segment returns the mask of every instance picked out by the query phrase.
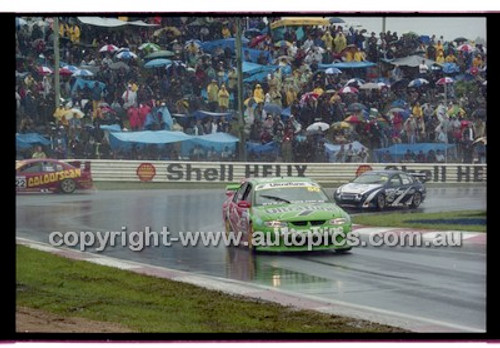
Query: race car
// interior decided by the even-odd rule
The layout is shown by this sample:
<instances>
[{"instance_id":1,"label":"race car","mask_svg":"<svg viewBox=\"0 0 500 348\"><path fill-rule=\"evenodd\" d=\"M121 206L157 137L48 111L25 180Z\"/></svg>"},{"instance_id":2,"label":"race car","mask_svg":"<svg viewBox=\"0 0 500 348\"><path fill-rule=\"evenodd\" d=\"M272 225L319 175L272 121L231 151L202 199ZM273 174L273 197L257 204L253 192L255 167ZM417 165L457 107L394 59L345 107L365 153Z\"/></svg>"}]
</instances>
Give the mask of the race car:
<instances>
[{"instance_id":1,"label":"race car","mask_svg":"<svg viewBox=\"0 0 500 348\"><path fill-rule=\"evenodd\" d=\"M240 245L246 246L253 251L307 251L331 249L341 252L352 249L347 236L352 230L352 223L349 215L332 201L318 183L308 178L283 177L281 178L247 178L239 184L228 185L226 189L227 198L223 204L222 217L225 224L226 235L237 233L241 234Z\"/></svg>"},{"instance_id":2,"label":"race car","mask_svg":"<svg viewBox=\"0 0 500 348\"><path fill-rule=\"evenodd\" d=\"M72 193L76 190L89 189L93 188L93 183L90 168L90 162L64 162L54 159L30 159L26 160L16 161L16 192L59 192L68 194Z\"/></svg>"},{"instance_id":3,"label":"race car","mask_svg":"<svg viewBox=\"0 0 500 348\"><path fill-rule=\"evenodd\" d=\"M417 208L424 200L426 196L426 189L423 183L417 179L418 175L395 170L384 170L382 171L369 171L360 175L350 182L337 188L334 192L334 198L337 204L343 207L370 208L375 208L381 210L390 206L407 206L413 208Z\"/></svg>"}]
</instances>

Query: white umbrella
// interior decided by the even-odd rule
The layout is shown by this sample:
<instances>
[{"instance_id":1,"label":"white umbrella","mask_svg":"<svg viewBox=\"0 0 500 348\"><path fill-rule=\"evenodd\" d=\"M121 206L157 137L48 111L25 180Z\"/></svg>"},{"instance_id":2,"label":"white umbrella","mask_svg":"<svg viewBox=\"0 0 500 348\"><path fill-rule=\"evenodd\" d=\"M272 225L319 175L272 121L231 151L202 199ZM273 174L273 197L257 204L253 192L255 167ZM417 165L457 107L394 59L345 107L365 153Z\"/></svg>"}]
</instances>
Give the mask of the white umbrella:
<instances>
[{"instance_id":1,"label":"white umbrella","mask_svg":"<svg viewBox=\"0 0 500 348\"><path fill-rule=\"evenodd\" d=\"M110 44L106 45L104 45L104 46L100 48L99 52L114 52L118 50L119 48L117 46Z\"/></svg>"},{"instance_id":2,"label":"white umbrella","mask_svg":"<svg viewBox=\"0 0 500 348\"><path fill-rule=\"evenodd\" d=\"M331 68L326 69L325 72L327 74L334 74L332 75L342 74L342 71L340 69L331 67Z\"/></svg>"},{"instance_id":3,"label":"white umbrella","mask_svg":"<svg viewBox=\"0 0 500 348\"><path fill-rule=\"evenodd\" d=\"M73 117L78 118L82 118L86 115L79 109L75 108L71 108L64 113L66 120L72 119Z\"/></svg>"},{"instance_id":4,"label":"white umbrella","mask_svg":"<svg viewBox=\"0 0 500 348\"><path fill-rule=\"evenodd\" d=\"M86 69L79 69L73 73L72 76L75 77L87 77L95 75L90 71Z\"/></svg>"},{"instance_id":5,"label":"white umbrella","mask_svg":"<svg viewBox=\"0 0 500 348\"><path fill-rule=\"evenodd\" d=\"M306 128L306 131L312 132L315 131L320 131L318 130L324 131L328 130L330 127L330 125L324 122L315 122Z\"/></svg>"}]
</instances>

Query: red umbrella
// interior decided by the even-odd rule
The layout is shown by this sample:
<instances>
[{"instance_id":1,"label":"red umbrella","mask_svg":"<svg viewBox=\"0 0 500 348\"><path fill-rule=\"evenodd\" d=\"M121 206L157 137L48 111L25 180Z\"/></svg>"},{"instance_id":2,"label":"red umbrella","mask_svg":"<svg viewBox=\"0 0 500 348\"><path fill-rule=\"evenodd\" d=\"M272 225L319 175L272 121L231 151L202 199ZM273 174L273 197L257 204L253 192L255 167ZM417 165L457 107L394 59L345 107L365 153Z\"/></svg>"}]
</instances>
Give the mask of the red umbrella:
<instances>
[{"instance_id":1,"label":"red umbrella","mask_svg":"<svg viewBox=\"0 0 500 348\"><path fill-rule=\"evenodd\" d=\"M37 72L41 75L48 75L53 73L53 71L49 68L44 66L40 66L39 68L38 66Z\"/></svg>"},{"instance_id":2,"label":"red umbrella","mask_svg":"<svg viewBox=\"0 0 500 348\"><path fill-rule=\"evenodd\" d=\"M268 36L267 34L262 34L264 35L259 35L253 38L249 44L248 46L251 47L253 47L257 45L261 42L265 40Z\"/></svg>"},{"instance_id":3,"label":"red umbrella","mask_svg":"<svg viewBox=\"0 0 500 348\"><path fill-rule=\"evenodd\" d=\"M460 51L465 52L471 52L475 50L475 49L472 45L465 43L461 45L456 48Z\"/></svg>"},{"instance_id":4,"label":"red umbrella","mask_svg":"<svg viewBox=\"0 0 500 348\"><path fill-rule=\"evenodd\" d=\"M110 44L106 45L104 45L104 46L100 48L99 52L114 52L118 50L119 48L117 46Z\"/></svg>"},{"instance_id":5,"label":"red umbrella","mask_svg":"<svg viewBox=\"0 0 500 348\"><path fill-rule=\"evenodd\" d=\"M345 119L344 120L345 122L354 123L360 123L363 121L356 115L352 115L350 116L349 116Z\"/></svg>"},{"instance_id":6,"label":"red umbrella","mask_svg":"<svg viewBox=\"0 0 500 348\"><path fill-rule=\"evenodd\" d=\"M307 102L312 98L313 100L317 100L319 96L319 94L312 92L306 92L308 93L303 94L300 99L299 103L301 104L305 104Z\"/></svg>"},{"instance_id":7,"label":"red umbrella","mask_svg":"<svg viewBox=\"0 0 500 348\"><path fill-rule=\"evenodd\" d=\"M437 85L441 85L454 83L454 79L453 79L449 77L442 77L444 78L440 78L436 83Z\"/></svg>"},{"instance_id":8,"label":"red umbrella","mask_svg":"<svg viewBox=\"0 0 500 348\"><path fill-rule=\"evenodd\" d=\"M339 89L339 94L357 93L358 93L358 89L357 88L346 86L348 87L345 87L340 90Z\"/></svg>"},{"instance_id":9,"label":"red umbrella","mask_svg":"<svg viewBox=\"0 0 500 348\"><path fill-rule=\"evenodd\" d=\"M69 69L65 67L64 67L59 70L59 74L65 76L71 76L73 73L74 72Z\"/></svg>"}]
</instances>

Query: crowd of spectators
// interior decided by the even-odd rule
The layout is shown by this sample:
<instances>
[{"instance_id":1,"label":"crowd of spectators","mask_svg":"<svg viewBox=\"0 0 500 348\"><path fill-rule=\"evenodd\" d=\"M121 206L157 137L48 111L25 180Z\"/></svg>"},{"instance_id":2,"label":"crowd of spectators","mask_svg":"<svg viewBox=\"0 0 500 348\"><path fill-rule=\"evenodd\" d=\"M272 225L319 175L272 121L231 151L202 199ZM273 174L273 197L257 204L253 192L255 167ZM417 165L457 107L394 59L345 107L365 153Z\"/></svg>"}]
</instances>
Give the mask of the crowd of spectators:
<instances>
[{"instance_id":1,"label":"crowd of spectators","mask_svg":"<svg viewBox=\"0 0 500 348\"><path fill-rule=\"evenodd\" d=\"M372 150L402 143L445 143L458 145L444 160L442 153L408 153L403 160L409 162L437 162L442 161L471 162L476 158L484 160L484 153L472 144L479 138L486 136L486 50L484 45L469 41L470 49L459 49L461 41L446 41L433 35L425 39L413 33L402 35L389 31L377 34L338 23L323 27L304 27L304 36L299 39L294 29L285 30L283 41L275 42L270 34L269 24L276 18L250 17L241 21L251 47L270 54L270 61L263 53L253 60L243 47L244 60L267 65L271 62L279 67L261 80L243 84L244 132L247 142L263 144L274 142L279 150L270 154L249 151L247 160L292 161L329 161L324 143L348 144L359 140L368 150L348 156L337 154L335 161L370 161L374 159ZM53 39L53 18L24 18L27 22L16 26L16 77L17 131L21 133L37 132L49 138L52 144L44 150L53 158L181 159L178 145L137 147L126 150L111 150L107 133L99 127L104 124L117 124L124 131L169 129L199 135L221 132L239 135L236 111L238 105L236 59L232 49L218 47L208 55L195 40L206 41L235 37L237 17L216 18L176 17L145 17L140 19L157 27L125 26L115 29L83 24L73 17L60 17L60 59L65 65L88 69L95 74L76 83L78 77L61 72L61 107L55 110L54 75L41 67L54 68ZM152 43L172 52L173 63L166 68L144 68L145 56L155 51L145 43ZM238 160L238 153L218 152L197 147L189 156L195 160ZM375 62L375 67L342 70L340 74L319 68L320 63L353 62ZM422 55L422 63L417 67L394 66L391 60L416 54ZM102 51L102 47L110 44L137 54L137 58L120 59L115 52ZM197 110L205 110L218 113L233 112L233 117L208 117L201 119L186 116ZM425 58L440 64L455 63L457 67L455 74L446 74L441 67L427 64ZM173 116L173 123L166 125L161 110L165 106ZM307 127L319 122L329 125L328 129L309 131ZM428 83L415 87L408 87L409 81L423 77ZM270 104L279 106L278 110L289 109L289 116L265 107ZM446 76L454 77L454 83L443 85L436 82ZM355 94L342 90L346 86L356 87ZM31 153L19 151L19 157L31 157ZM379 161L390 161L386 155Z\"/></svg>"}]
</instances>

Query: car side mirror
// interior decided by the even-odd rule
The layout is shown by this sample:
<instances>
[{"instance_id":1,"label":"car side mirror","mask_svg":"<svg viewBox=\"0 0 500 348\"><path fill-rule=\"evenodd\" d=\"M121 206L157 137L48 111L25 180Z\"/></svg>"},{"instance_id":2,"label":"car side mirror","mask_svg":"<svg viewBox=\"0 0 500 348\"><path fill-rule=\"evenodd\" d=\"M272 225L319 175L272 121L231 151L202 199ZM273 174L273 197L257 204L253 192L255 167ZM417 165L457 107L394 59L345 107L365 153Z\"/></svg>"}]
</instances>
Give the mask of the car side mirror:
<instances>
[{"instance_id":1,"label":"car side mirror","mask_svg":"<svg viewBox=\"0 0 500 348\"><path fill-rule=\"evenodd\" d=\"M238 207L241 208L247 209L251 207L251 203L247 201L239 201L237 204Z\"/></svg>"},{"instance_id":2,"label":"car side mirror","mask_svg":"<svg viewBox=\"0 0 500 348\"><path fill-rule=\"evenodd\" d=\"M229 197L232 196L235 192L236 191L229 190L227 190L225 194L227 194L225 195Z\"/></svg>"}]
</instances>

